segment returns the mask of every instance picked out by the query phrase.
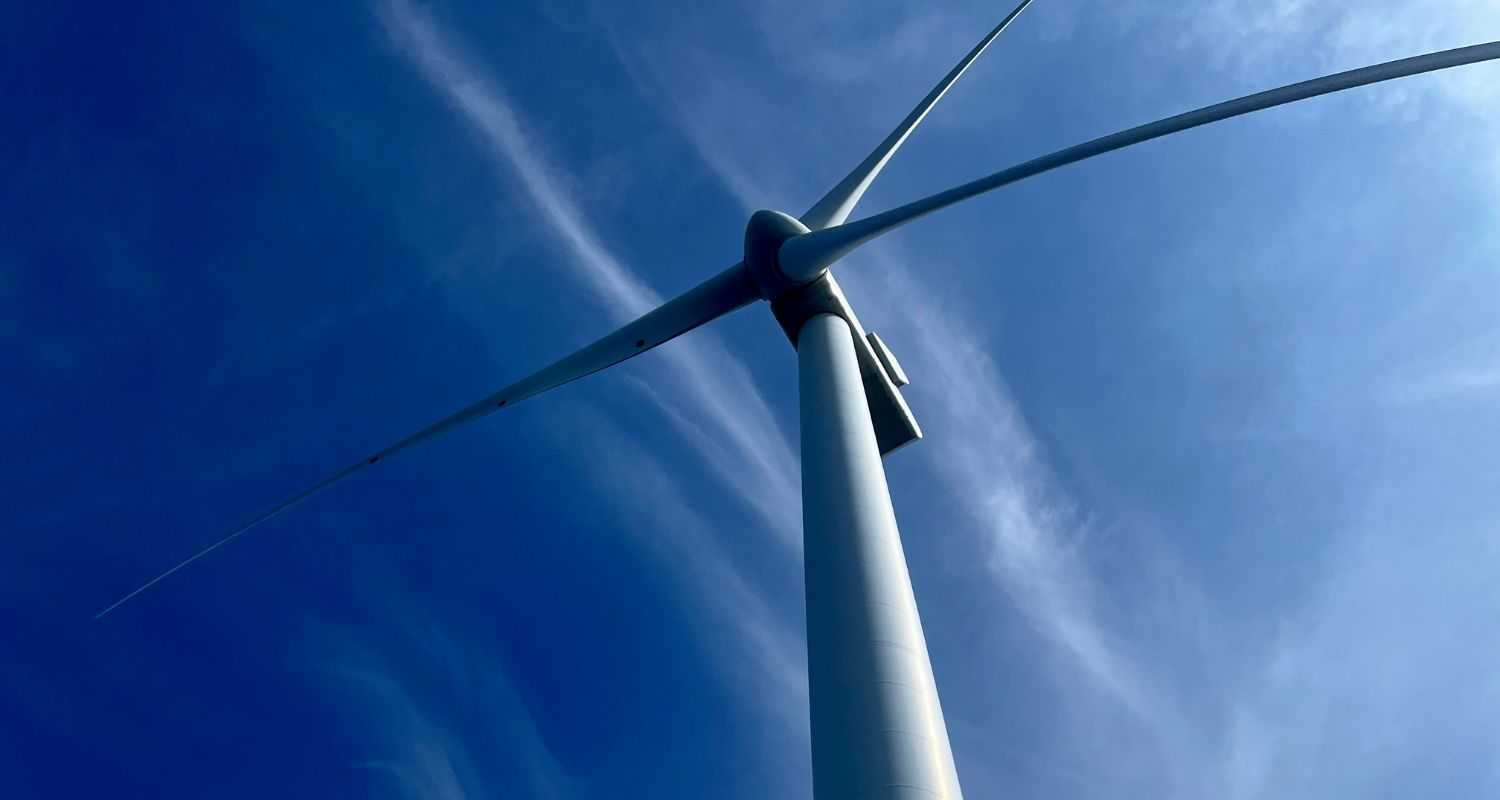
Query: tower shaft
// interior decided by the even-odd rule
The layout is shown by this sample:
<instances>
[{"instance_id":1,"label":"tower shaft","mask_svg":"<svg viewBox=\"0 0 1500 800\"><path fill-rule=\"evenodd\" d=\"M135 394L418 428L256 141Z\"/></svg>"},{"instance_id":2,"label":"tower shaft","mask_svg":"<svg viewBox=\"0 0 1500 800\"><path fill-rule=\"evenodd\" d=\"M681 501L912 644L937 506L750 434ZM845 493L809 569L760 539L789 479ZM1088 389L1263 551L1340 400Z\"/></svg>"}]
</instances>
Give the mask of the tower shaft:
<instances>
[{"instance_id":1,"label":"tower shaft","mask_svg":"<svg viewBox=\"0 0 1500 800\"><path fill-rule=\"evenodd\" d=\"M848 323L834 314L818 313L804 321L798 337L806 597L814 795L819 800L858 798L921 800L961 798L955 767Z\"/></svg>"}]
</instances>

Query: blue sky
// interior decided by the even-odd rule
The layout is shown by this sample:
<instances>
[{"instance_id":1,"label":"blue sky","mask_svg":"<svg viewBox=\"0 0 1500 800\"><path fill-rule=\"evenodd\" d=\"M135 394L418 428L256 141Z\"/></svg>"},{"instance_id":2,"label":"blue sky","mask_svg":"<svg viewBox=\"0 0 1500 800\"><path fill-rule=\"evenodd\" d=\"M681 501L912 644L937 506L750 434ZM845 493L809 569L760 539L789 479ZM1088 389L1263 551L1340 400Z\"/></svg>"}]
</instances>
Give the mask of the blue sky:
<instances>
[{"instance_id":1,"label":"blue sky","mask_svg":"<svg viewBox=\"0 0 1500 800\"><path fill-rule=\"evenodd\" d=\"M1006 9L984 3L759 2L652 9L586 2L526 5L387 1L338 5L113 9L36 3L0 12L7 114L0 124L0 397L6 404L0 472L0 783L6 796L809 797L794 353L759 304L640 358L384 464L306 504L95 624L94 611L281 496L560 355L738 259L744 220L755 207L802 211L859 159ZM1497 795L1500 521L1500 233L1500 68L1484 65L1329 97L1179 135L1025 182L915 224L846 260L838 275L865 323L889 342L914 380L906 394L928 437L886 462L960 774L968 797L1388 797ZM1487 2L1038 2L933 112L860 206L871 212L1117 128L1326 71L1500 38L1500 14Z\"/></svg>"}]
</instances>

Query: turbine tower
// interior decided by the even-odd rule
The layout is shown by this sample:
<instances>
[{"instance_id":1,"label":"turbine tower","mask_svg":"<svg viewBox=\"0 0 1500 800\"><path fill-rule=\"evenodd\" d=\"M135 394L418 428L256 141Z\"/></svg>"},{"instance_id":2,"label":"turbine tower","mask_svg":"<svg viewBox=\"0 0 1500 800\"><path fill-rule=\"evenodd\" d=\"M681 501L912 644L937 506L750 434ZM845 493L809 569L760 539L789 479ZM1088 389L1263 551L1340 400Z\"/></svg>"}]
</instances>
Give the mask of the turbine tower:
<instances>
[{"instance_id":1,"label":"turbine tower","mask_svg":"<svg viewBox=\"0 0 1500 800\"><path fill-rule=\"evenodd\" d=\"M838 184L799 217L765 209L750 216L741 261L605 337L339 471L274 506L99 612L96 620L176 572L326 488L401 451L557 387L632 358L755 301L766 301L797 353L801 439L806 619L814 796L820 800L851 798L961 798L961 791L881 459L923 435L901 392L908 378L885 342L862 326L830 270L844 255L900 226L948 206L1050 170L1182 130L1319 95L1451 67L1500 58L1500 41L1412 57L1308 80L1183 113L1078 144L866 218L847 222L866 189L943 95L1032 1L1023 0L968 53L886 138Z\"/></svg>"}]
</instances>

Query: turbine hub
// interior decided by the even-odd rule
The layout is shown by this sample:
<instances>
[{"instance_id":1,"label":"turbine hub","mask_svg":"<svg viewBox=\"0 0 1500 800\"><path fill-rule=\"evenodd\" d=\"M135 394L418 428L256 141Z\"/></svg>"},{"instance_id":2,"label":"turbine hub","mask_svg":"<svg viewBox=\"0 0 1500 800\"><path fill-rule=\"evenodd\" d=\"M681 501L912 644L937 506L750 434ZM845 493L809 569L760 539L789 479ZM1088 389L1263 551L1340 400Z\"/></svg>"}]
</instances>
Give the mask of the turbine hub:
<instances>
[{"instance_id":1,"label":"turbine hub","mask_svg":"<svg viewBox=\"0 0 1500 800\"><path fill-rule=\"evenodd\" d=\"M744 262L763 298L767 300L773 300L796 288L816 282L824 273L813 276L812 280L798 281L789 278L781 268L778 255L783 243L795 237L809 233L810 229L794 217L783 212L771 210L760 210L751 215L745 232Z\"/></svg>"}]
</instances>

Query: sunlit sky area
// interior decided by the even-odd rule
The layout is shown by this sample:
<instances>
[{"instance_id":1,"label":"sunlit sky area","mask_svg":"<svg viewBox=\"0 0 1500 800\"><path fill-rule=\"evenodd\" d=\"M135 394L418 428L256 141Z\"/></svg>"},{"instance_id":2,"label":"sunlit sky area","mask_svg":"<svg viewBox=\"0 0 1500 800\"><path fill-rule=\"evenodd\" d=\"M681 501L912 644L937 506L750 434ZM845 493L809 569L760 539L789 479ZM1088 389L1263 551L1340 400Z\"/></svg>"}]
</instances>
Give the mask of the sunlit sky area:
<instances>
[{"instance_id":1,"label":"sunlit sky area","mask_svg":"<svg viewBox=\"0 0 1500 800\"><path fill-rule=\"evenodd\" d=\"M282 497L583 344L740 259L745 219L758 207L801 213L857 163L1008 9L1011 3L816 0L691 3L380 1L365 3L14 3L0 13L0 407L0 797L811 798L795 352L761 303L641 357L380 464L272 521L95 623L94 612ZM854 307L900 358L924 438L885 461L963 790L974 799L1500 797L1500 109L1500 65L1489 63L1355 90L1194 130L1025 181L903 228L835 268ZM1119 128L1322 73L1500 38L1500 8L1489 0L1037 0L938 106L868 193L856 218Z\"/></svg>"}]
</instances>

